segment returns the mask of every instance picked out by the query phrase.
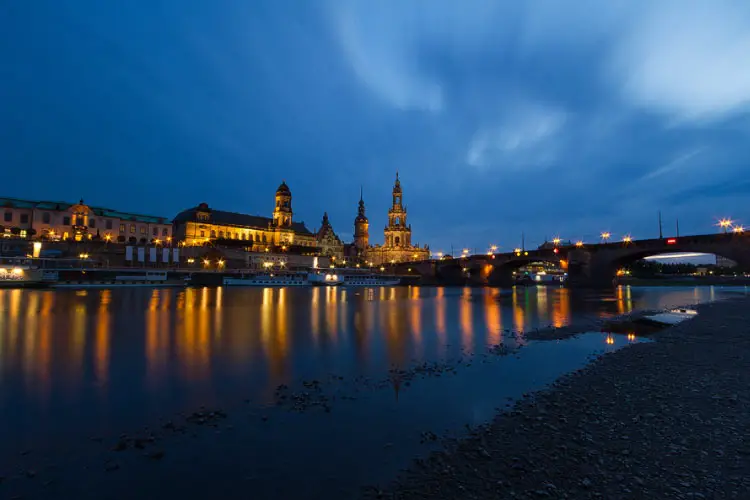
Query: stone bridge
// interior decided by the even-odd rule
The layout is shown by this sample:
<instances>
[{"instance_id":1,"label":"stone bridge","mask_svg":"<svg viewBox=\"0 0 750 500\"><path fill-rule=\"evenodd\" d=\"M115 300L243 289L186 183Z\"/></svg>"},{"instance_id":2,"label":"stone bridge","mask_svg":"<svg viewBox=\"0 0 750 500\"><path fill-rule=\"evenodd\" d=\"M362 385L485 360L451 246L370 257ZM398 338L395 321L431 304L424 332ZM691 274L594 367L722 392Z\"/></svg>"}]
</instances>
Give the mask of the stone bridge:
<instances>
[{"instance_id":1,"label":"stone bridge","mask_svg":"<svg viewBox=\"0 0 750 500\"><path fill-rule=\"evenodd\" d=\"M423 284L508 286L513 284L513 271L531 262L549 262L559 264L568 271L568 285L574 287L604 287L612 285L619 269L645 257L669 253L695 252L719 255L735 261L742 267L750 267L750 234L726 233L728 234L701 235L610 243L590 244L508 253L502 253L396 264L393 270L402 274L419 276Z\"/></svg>"}]
</instances>

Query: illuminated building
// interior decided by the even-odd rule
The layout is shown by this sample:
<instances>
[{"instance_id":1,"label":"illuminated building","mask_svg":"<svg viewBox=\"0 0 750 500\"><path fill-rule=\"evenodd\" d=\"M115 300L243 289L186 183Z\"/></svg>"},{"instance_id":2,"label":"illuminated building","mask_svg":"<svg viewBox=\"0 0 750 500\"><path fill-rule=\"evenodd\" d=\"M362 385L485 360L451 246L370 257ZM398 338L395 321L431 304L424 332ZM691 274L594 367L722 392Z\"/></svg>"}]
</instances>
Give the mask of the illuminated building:
<instances>
[{"instance_id":1,"label":"illuminated building","mask_svg":"<svg viewBox=\"0 0 750 500\"><path fill-rule=\"evenodd\" d=\"M321 227L316 233L317 246L321 256L331 257L342 260L344 256L344 244L336 234L331 226L327 213L324 213L322 221Z\"/></svg>"},{"instance_id":2,"label":"illuminated building","mask_svg":"<svg viewBox=\"0 0 750 500\"><path fill-rule=\"evenodd\" d=\"M217 210L204 203L179 213L174 219L175 237L187 245L203 245L209 243L217 243L230 246L241 246L252 251L261 251L278 246L282 251L296 247L308 248L313 252L317 246L316 235L309 231L303 222L293 222L292 197L290 190L286 183L282 182L275 194L275 205L272 218Z\"/></svg>"},{"instance_id":3,"label":"illuminated building","mask_svg":"<svg viewBox=\"0 0 750 500\"><path fill-rule=\"evenodd\" d=\"M420 247L411 243L411 227L407 222L407 210L403 203L403 193L397 172L392 194L392 204L388 212L388 223L384 230L384 245L368 246L364 253L364 259L377 265L410 261L428 260L430 255L429 246ZM355 245L357 242L356 237L358 226L360 227L360 244L368 241L367 220L364 216L364 204L361 198L360 203L360 213L364 220L360 219L360 214L355 221Z\"/></svg>"},{"instance_id":4,"label":"illuminated building","mask_svg":"<svg viewBox=\"0 0 750 500\"><path fill-rule=\"evenodd\" d=\"M67 240L102 240L114 243L147 243L154 240L166 241L172 237L172 223L167 218L122 212L106 208L89 206L82 200L75 204L63 202L47 201L34 201L9 198L0 198L0 235L7 238L41 239L54 241Z\"/></svg>"}]
</instances>

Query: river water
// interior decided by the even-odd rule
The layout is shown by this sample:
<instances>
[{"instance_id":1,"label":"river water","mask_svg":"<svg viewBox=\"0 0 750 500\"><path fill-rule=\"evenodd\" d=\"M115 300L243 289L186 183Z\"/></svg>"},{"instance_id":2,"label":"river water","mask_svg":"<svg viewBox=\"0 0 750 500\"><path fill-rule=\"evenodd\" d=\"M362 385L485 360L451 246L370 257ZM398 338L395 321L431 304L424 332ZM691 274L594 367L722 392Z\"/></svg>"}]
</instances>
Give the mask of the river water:
<instances>
[{"instance_id":1,"label":"river water","mask_svg":"<svg viewBox=\"0 0 750 500\"><path fill-rule=\"evenodd\" d=\"M625 336L591 333L564 341L528 342L521 332L541 327L566 325L585 316L606 317L646 308L660 308L715 300L722 292L713 288L624 288L602 293L582 293L562 288L479 289L396 287L367 289L323 288L226 288L74 290L0 290L0 495L57 498L138 498L207 495L229 498L350 498L364 484L386 480L437 445L433 436L462 436L468 427L486 423L501 409L526 392L538 389L586 363L592 356L633 342ZM155 438L136 447L123 435ZM502 355L491 353L487 348L504 345ZM219 418L207 413L221 408Z\"/></svg>"}]
</instances>

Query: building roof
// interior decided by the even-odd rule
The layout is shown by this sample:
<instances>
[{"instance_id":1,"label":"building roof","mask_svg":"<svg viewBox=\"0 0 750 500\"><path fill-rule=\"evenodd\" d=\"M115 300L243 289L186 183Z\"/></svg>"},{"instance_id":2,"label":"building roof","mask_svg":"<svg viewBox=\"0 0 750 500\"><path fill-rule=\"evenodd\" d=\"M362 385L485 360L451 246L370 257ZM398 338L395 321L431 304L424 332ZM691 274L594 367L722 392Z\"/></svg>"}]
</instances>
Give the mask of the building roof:
<instances>
[{"instance_id":1,"label":"building roof","mask_svg":"<svg viewBox=\"0 0 750 500\"><path fill-rule=\"evenodd\" d=\"M176 224L188 222L198 222L196 212L202 211L211 213L209 222L212 224L242 227L247 227L268 230L273 223L273 219L267 217L251 215L205 208L199 206L188 209L181 212L173 219ZM313 235L302 222L292 222L291 229L298 234Z\"/></svg>"},{"instance_id":2,"label":"building roof","mask_svg":"<svg viewBox=\"0 0 750 500\"><path fill-rule=\"evenodd\" d=\"M286 181L282 181L276 192L278 194L291 194L288 185L284 182Z\"/></svg>"},{"instance_id":3,"label":"building roof","mask_svg":"<svg viewBox=\"0 0 750 500\"><path fill-rule=\"evenodd\" d=\"M0 207L36 209L55 211L61 211L69 209L72 206L80 204L61 201L38 201L9 198L0 197ZM168 224L170 219L163 217L144 215L118 211L102 207L88 206L96 214L94 215L117 218L124 220L151 223Z\"/></svg>"}]
</instances>

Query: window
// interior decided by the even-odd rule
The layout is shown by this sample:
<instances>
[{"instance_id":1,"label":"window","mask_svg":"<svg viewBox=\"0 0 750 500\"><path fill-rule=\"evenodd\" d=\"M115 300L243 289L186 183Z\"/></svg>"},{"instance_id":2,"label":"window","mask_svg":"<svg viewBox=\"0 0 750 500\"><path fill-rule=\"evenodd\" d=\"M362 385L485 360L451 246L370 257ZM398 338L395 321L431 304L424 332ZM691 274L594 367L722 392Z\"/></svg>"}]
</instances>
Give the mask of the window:
<instances>
[{"instance_id":1,"label":"window","mask_svg":"<svg viewBox=\"0 0 750 500\"><path fill-rule=\"evenodd\" d=\"M169 235L168 230L167 228L163 228L162 232L162 236L165 237L167 237Z\"/></svg>"},{"instance_id":2,"label":"window","mask_svg":"<svg viewBox=\"0 0 750 500\"><path fill-rule=\"evenodd\" d=\"M211 230L211 238L216 238L216 232L215 230Z\"/></svg>"},{"instance_id":3,"label":"window","mask_svg":"<svg viewBox=\"0 0 750 500\"><path fill-rule=\"evenodd\" d=\"M64 216L63 219L63 225L68 226L70 226L71 222L71 218L68 216Z\"/></svg>"},{"instance_id":4,"label":"window","mask_svg":"<svg viewBox=\"0 0 750 500\"><path fill-rule=\"evenodd\" d=\"M113 226L112 220L107 219L105 223L106 229L110 230L114 227Z\"/></svg>"},{"instance_id":5,"label":"window","mask_svg":"<svg viewBox=\"0 0 750 500\"><path fill-rule=\"evenodd\" d=\"M29 215L27 214L21 214L20 217L20 223L24 224L28 223L29 219Z\"/></svg>"},{"instance_id":6,"label":"window","mask_svg":"<svg viewBox=\"0 0 750 500\"><path fill-rule=\"evenodd\" d=\"M147 233L147 228L145 226L141 226L140 231L140 232L142 235L146 235Z\"/></svg>"},{"instance_id":7,"label":"window","mask_svg":"<svg viewBox=\"0 0 750 500\"><path fill-rule=\"evenodd\" d=\"M4 221L7 222L11 222L12 220L12 212L6 211L4 214Z\"/></svg>"},{"instance_id":8,"label":"window","mask_svg":"<svg viewBox=\"0 0 750 500\"><path fill-rule=\"evenodd\" d=\"M224 233L223 231L219 231L219 238L224 238Z\"/></svg>"},{"instance_id":9,"label":"window","mask_svg":"<svg viewBox=\"0 0 750 500\"><path fill-rule=\"evenodd\" d=\"M126 231L126 225L121 223L119 226L119 232L121 233L125 233Z\"/></svg>"},{"instance_id":10,"label":"window","mask_svg":"<svg viewBox=\"0 0 750 500\"><path fill-rule=\"evenodd\" d=\"M158 236L158 228L156 227L154 227L152 232L153 236Z\"/></svg>"},{"instance_id":11,"label":"window","mask_svg":"<svg viewBox=\"0 0 750 500\"><path fill-rule=\"evenodd\" d=\"M48 212L44 212L42 215L42 219L43 223L49 224L51 220L51 214Z\"/></svg>"},{"instance_id":12,"label":"window","mask_svg":"<svg viewBox=\"0 0 750 500\"><path fill-rule=\"evenodd\" d=\"M92 228L96 228L96 220L94 219L89 219L89 223L88 227Z\"/></svg>"},{"instance_id":13,"label":"window","mask_svg":"<svg viewBox=\"0 0 750 500\"><path fill-rule=\"evenodd\" d=\"M20 232L20 237L22 238L26 238L28 233L27 234L27 230L23 229Z\"/></svg>"},{"instance_id":14,"label":"window","mask_svg":"<svg viewBox=\"0 0 750 500\"><path fill-rule=\"evenodd\" d=\"M135 224L130 224L130 233L133 234L136 232L136 228Z\"/></svg>"},{"instance_id":15,"label":"window","mask_svg":"<svg viewBox=\"0 0 750 500\"><path fill-rule=\"evenodd\" d=\"M205 238L205 231L203 230L200 231L200 236L201 238Z\"/></svg>"}]
</instances>

